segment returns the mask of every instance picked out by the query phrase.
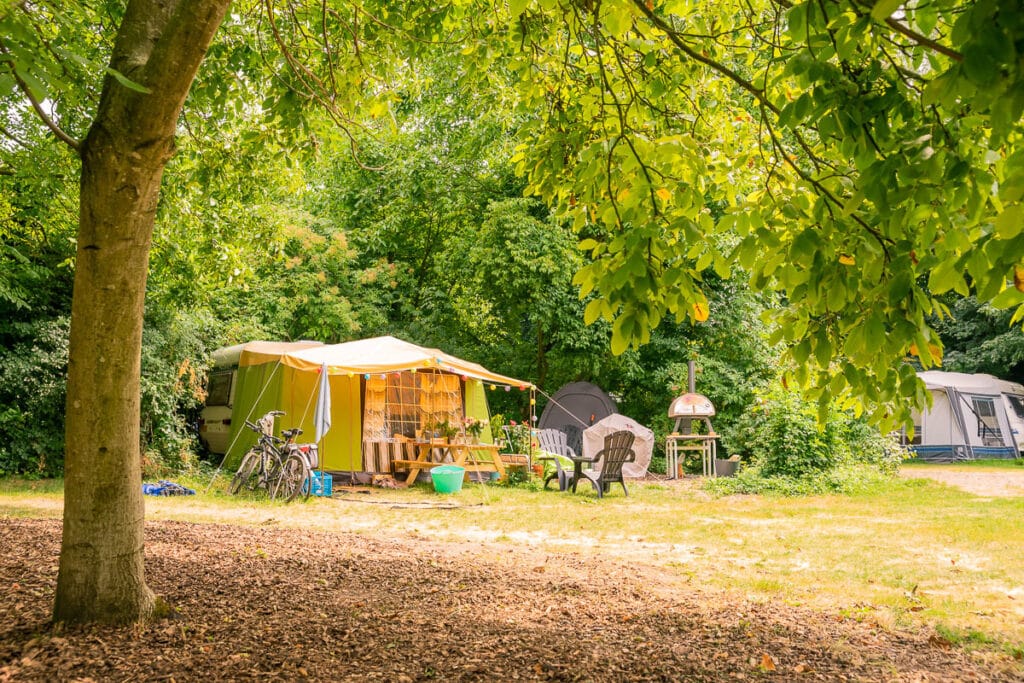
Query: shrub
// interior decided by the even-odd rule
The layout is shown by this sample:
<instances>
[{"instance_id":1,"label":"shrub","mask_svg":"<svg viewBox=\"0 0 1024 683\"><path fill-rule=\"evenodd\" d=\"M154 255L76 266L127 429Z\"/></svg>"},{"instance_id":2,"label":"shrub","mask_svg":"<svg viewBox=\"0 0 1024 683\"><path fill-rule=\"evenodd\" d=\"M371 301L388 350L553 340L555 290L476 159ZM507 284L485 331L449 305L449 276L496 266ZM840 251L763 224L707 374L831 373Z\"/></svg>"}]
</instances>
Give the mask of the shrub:
<instances>
[{"instance_id":1,"label":"shrub","mask_svg":"<svg viewBox=\"0 0 1024 683\"><path fill-rule=\"evenodd\" d=\"M206 358L214 345L216 323L210 317L195 313L180 312L163 316L151 315L147 317L143 335L141 388L141 445L145 476L154 476L168 470L189 471L196 465L197 433L195 422L205 400Z\"/></svg>"},{"instance_id":2,"label":"shrub","mask_svg":"<svg viewBox=\"0 0 1024 683\"><path fill-rule=\"evenodd\" d=\"M832 419L819 426L816 407L803 400L800 395L780 388L761 396L753 407L738 419L734 425L723 437L729 452L742 454L745 460L756 462L763 476L800 476L825 469L832 465L838 453L838 427Z\"/></svg>"},{"instance_id":3,"label":"shrub","mask_svg":"<svg viewBox=\"0 0 1024 683\"><path fill-rule=\"evenodd\" d=\"M868 423L845 412L833 409L828 412L824 423L819 422L817 406L808 402L797 392L786 391L780 387L763 394L753 408L740 418L723 438L729 442L731 452L743 454L746 465L736 477L713 480L708 488L719 493L772 493L782 495L801 495L821 493L849 493L872 487L879 481L895 473L907 453L894 439L884 436Z\"/></svg>"},{"instance_id":4,"label":"shrub","mask_svg":"<svg viewBox=\"0 0 1024 683\"><path fill-rule=\"evenodd\" d=\"M705 489L717 495L744 494L793 497L797 496L837 494L845 495L867 493L876 490L891 479L891 475L865 464L841 464L832 468L808 474L802 477L786 476L765 476L758 466L754 465L743 469L734 477L725 477L708 480Z\"/></svg>"},{"instance_id":5,"label":"shrub","mask_svg":"<svg viewBox=\"0 0 1024 683\"><path fill-rule=\"evenodd\" d=\"M69 322L66 317L42 319L23 324L19 330L22 340L14 343L7 349L0 349L0 474L20 474L28 476L48 477L59 475L63 469L65 401Z\"/></svg>"}]
</instances>

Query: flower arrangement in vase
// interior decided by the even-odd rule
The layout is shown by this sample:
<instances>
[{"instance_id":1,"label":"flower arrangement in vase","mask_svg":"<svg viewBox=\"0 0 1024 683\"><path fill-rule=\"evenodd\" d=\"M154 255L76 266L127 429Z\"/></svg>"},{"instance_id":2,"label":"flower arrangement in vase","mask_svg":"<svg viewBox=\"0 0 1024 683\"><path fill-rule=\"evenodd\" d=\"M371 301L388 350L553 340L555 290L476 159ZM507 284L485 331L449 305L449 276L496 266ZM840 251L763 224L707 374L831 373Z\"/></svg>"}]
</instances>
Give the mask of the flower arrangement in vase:
<instances>
[{"instance_id":1,"label":"flower arrangement in vase","mask_svg":"<svg viewBox=\"0 0 1024 683\"><path fill-rule=\"evenodd\" d=\"M472 416L466 416L463 422L463 426L466 434L471 438L474 443L478 442L481 434L484 428L487 424L487 420L481 420Z\"/></svg>"}]
</instances>

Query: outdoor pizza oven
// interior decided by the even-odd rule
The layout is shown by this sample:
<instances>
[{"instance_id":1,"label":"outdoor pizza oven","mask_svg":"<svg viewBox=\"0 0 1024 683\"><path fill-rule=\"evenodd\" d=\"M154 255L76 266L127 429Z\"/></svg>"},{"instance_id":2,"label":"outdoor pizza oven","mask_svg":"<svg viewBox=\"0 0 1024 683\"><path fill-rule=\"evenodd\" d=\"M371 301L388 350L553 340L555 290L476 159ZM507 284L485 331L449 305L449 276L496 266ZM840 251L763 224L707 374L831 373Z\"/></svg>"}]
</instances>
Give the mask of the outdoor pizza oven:
<instances>
[{"instance_id":1,"label":"outdoor pizza oven","mask_svg":"<svg viewBox=\"0 0 1024 683\"><path fill-rule=\"evenodd\" d=\"M717 413L713 404L706 396L695 392L695 361L688 361L688 391L672 400L667 415L675 420L674 430L666 436L666 472L669 478L677 478L683 476L682 460L688 452L697 455L701 461L704 476L727 476L735 473L736 463L726 462L721 473L718 469L723 462L717 459L717 438L710 420ZM725 465L731 465L732 469L725 473Z\"/></svg>"},{"instance_id":2,"label":"outdoor pizza oven","mask_svg":"<svg viewBox=\"0 0 1024 683\"><path fill-rule=\"evenodd\" d=\"M708 417L712 417L716 414L715 409L711 401L706 397L701 394L688 392L674 399L670 407L668 415L672 418L682 418L687 417L691 418Z\"/></svg>"},{"instance_id":3,"label":"outdoor pizza oven","mask_svg":"<svg viewBox=\"0 0 1024 683\"><path fill-rule=\"evenodd\" d=\"M711 425L710 418L716 415L714 404L707 397L695 392L695 369L693 361L688 361L688 391L674 399L670 405L668 412L668 416L675 419L674 433L685 434L692 433L692 424L694 420L703 421L707 426L707 431L711 432Z\"/></svg>"}]
</instances>

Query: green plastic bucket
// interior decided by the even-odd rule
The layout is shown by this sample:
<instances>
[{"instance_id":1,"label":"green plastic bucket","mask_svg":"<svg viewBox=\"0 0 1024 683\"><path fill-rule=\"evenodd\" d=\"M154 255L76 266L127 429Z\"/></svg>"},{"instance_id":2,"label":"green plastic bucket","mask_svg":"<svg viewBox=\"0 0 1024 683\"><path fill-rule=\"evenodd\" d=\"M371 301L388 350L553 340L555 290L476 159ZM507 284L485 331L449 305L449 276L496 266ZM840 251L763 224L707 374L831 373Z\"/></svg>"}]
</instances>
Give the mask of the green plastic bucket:
<instances>
[{"instance_id":1,"label":"green plastic bucket","mask_svg":"<svg viewBox=\"0 0 1024 683\"><path fill-rule=\"evenodd\" d=\"M446 465L431 469L431 476L435 491L442 494L455 493L462 489L463 482L465 471L463 467L452 465Z\"/></svg>"}]
</instances>

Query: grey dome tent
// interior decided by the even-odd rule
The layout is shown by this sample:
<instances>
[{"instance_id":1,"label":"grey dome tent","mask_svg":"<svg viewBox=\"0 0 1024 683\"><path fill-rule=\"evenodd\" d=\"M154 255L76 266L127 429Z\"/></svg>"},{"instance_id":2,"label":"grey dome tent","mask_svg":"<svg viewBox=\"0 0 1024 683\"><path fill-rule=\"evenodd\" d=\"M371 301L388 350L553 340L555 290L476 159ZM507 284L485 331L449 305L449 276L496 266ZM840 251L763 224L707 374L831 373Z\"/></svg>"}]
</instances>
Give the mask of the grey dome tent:
<instances>
[{"instance_id":1,"label":"grey dome tent","mask_svg":"<svg viewBox=\"0 0 1024 683\"><path fill-rule=\"evenodd\" d=\"M538 421L538 429L557 429L566 433L569 438L569 444L577 454L581 454L582 431L609 415L618 413L617 407L610 395L594 384L587 382L574 382L562 386L549 400Z\"/></svg>"}]
</instances>

